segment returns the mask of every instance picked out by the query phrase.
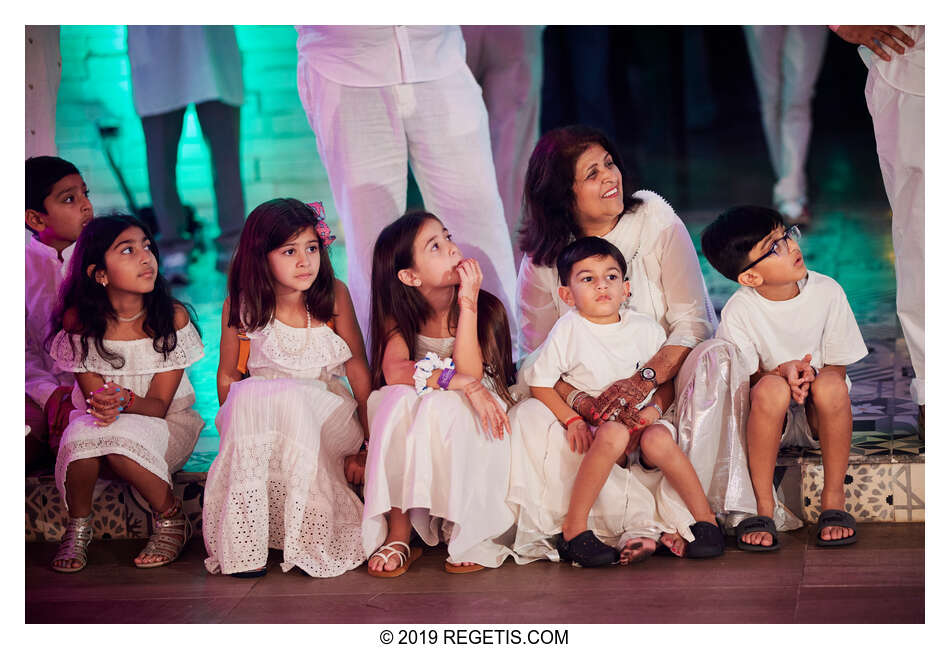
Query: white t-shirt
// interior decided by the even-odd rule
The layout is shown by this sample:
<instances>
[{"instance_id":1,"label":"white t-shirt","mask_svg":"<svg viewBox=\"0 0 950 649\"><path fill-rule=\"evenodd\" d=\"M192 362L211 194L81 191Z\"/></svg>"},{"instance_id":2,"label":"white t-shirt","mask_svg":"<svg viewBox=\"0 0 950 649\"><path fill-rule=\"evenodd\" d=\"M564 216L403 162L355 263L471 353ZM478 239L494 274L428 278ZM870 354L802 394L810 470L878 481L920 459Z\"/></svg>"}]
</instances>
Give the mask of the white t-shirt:
<instances>
[{"instance_id":1,"label":"white t-shirt","mask_svg":"<svg viewBox=\"0 0 950 649\"><path fill-rule=\"evenodd\" d=\"M557 320L538 352L523 372L528 386L553 387L560 378L595 397L616 381L629 377L658 351L667 338L665 329L652 318L630 309L622 309L620 322L609 324L595 324L584 317L573 307Z\"/></svg>"},{"instance_id":2,"label":"white t-shirt","mask_svg":"<svg viewBox=\"0 0 950 649\"><path fill-rule=\"evenodd\" d=\"M750 376L760 370L770 371L786 361L802 359L807 353L812 355L811 365L820 368L825 365L849 365L866 356L868 352L844 291L834 279L810 270L808 276L799 282L800 294L793 298L783 301L767 300L752 288L743 286L728 300L722 311L720 324L716 336L731 342L738 347L745 370Z\"/></svg>"}]
</instances>

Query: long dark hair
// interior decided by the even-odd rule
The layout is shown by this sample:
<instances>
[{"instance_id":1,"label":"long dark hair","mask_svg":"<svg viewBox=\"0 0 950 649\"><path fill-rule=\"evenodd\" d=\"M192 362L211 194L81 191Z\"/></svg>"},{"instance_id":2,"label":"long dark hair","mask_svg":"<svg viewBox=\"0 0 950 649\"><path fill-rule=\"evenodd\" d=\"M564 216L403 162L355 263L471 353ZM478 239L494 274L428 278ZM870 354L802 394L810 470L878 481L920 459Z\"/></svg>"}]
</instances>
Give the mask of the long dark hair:
<instances>
[{"instance_id":1,"label":"long dark hair","mask_svg":"<svg viewBox=\"0 0 950 649\"><path fill-rule=\"evenodd\" d=\"M255 208L249 215L240 236L239 243L229 271L228 288L230 303L228 326L236 328L245 327L250 331L264 327L273 319L276 307L276 298L273 286L274 282L266 255L283 245L307 227L317 228L319 220L314 210L300 201L292 198L277 198L265 202ZM326 246L318 235L320 255L320 266L315 281L305 293L305 302L312 316L326 323L334 316L334 274Z\"/></svg>"},{"instance_id":2,"label":"long dark hair","mask_svg":"<svg viewBox=\"0 0 950 649\"><path fill-rule=\"evenodd\" d=\"M160 262L160 253L149 229L143 222L133 216L117 214L95 218L82 229L70 262L67 276L60 290L59 304L51 316L50 333L45 343L48 350L54 337L64 326L64 314L69 313L75 314L75 318L70 317L70 333L80 335L81 363L87 359L91 338L99 355L117 369L124 365L125 360L121 355L106 348L103 340L109 320L118 317L104 287L95 281L96 271L106 270L105 254L122 232L131 227L139 227L150 242L150 250ZM174 298L164 277L157 272L153 291L143 295L144 318L143 327L146 334L153 339L153 349L166 358L177 347L177 337L174 324L176 304L189 311L191 321L197 327L194 311L190 306ZM91 265L93 272L86 272Z\"/></svg>"},{"instance_id":3,"label":"long dark hair","mask_svg":"<svg viewBox=\"0 0 950 649\"><path fill-rule=\"evenodd\" d=\"M634 179L628 176L618 149L604 133L592 127L574 125L551 130L540 138L532 152L525 178L524 193L524 217L519 233L519 246L536 265L552 267L560 251L573 239L581 236L574 214L575 204L574 186L576 161L592 145L599 144L609 153L623 178L623 213L629 212L642 202L628 189L636 186Z\"/></svg>"},{"instance_id":4,"label":"long dark hair","mask_svg":"<svg viewBox=\"0 0 950 649\"><path fill-rule=\"evenodd\" d=\"M483 360L483 370L492 384L496 393L509 405L514 405L514 400L507 388L517 382L517 371L512 360L512 347L508 317L503 302L492 294L480 289L477 302L477 318L478 322L477 333Z\"/></svg>"},{"instance_id":5,"label":"long dark hair","mask_svg":"<svg viewBox=\"0 0 950 649\"><path fill-rule=\"evenodd\" d=\"M374 246L372 270L371 353L372 388L377 389L385 385L382 367L382 361L386 345L393 335L400 334L407 344L410 359L415 358L417 336L423 324L434 315L433 309L416 287L406 285L398 279L398 271L413 267L413 244L420 227L429 219L440 221L435 215L422 211L410 211L384 228L379 235ZM499 395L509 403L513 403L507 387L515 382L516 374L511 358L511 340L506 311L500 300L483 289L479 294L477 309L477 333L485 370ZM449 332L454 334L459 316L457 302L454 298L449 314Z\"/></svg>"}]
</instances>

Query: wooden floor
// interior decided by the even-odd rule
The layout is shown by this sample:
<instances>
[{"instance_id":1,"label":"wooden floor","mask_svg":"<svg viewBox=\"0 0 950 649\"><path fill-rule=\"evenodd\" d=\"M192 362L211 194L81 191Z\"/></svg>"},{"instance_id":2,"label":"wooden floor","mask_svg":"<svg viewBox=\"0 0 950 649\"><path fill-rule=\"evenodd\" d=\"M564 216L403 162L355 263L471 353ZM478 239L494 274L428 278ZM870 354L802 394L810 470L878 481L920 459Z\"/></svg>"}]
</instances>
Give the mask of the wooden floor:
<instances>
[{"instance_id":1,"label":"wooden floor","mask_svg":"<svg viewBox=\"0 0 950 649\"><path fill-rule=\"evenodd\" d=\"M748 553L737 550L731 538L724 556L706 561L656 557L636 566L583 569L543 561L519 567L509 561L498 569L466 575L448 575L443 571L444 547L429 548L404 576L390 580L370 578L362 567L332 579L312 579L298 569L281 573L278 552L272 552L267 576L250 581L205 573L202 562L205 555L200 538L192 540L182 558L170 566L150 571L133 568L131 561L143 541L96 541L90 547L90 563L84 571L70 575L54 573L48 566L55 544L26 543L26 623L217 623L533 623L558 625L584 623L918 623L924 622L924 524L868 524L859 526L860 542L845 548L816 548L812 527L780 535L781 550L770 553Z\"/></svg>"}]
</instances>

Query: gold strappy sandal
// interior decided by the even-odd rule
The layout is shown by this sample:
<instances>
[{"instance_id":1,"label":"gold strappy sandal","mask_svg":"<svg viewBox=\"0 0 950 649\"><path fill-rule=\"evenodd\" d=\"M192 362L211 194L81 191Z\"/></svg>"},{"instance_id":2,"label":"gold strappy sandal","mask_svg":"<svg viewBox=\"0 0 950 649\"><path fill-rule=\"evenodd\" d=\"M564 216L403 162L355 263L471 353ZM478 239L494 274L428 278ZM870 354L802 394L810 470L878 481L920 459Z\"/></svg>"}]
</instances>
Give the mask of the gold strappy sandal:
<instances>
[{"instance_id":1,"label":"gold strappy sandal","mask_svg":"<svg viewBox=\"0 0 950 649\"><path fill-rule=\"evenodd\" d=\"M136 558L148 555L155 555L163 558L159 561L141 564L133 562L136 567L146 569L164 566L169 564L177 559L192 534L192 528L190 522L181 507L181 501L176 500L174 505L162 514L153 513L154 531L145 547Z\"/></svg>"},{"instance_id":2,"label":"gold strappy sandal","mask_svg":"<svg viewBox=\"0 0 950 649\"><path fill-rule=\"evenodd\" d=\"M59 547L51 565L53 570L64 573L73 573L82 570L87 565L87 548L93 537L92 512L84 518L69 518ZM57 561L70 561L79 560L81 565L75 568L71 565L61 566L55 565Z\"/></svg>"}]
</instances>

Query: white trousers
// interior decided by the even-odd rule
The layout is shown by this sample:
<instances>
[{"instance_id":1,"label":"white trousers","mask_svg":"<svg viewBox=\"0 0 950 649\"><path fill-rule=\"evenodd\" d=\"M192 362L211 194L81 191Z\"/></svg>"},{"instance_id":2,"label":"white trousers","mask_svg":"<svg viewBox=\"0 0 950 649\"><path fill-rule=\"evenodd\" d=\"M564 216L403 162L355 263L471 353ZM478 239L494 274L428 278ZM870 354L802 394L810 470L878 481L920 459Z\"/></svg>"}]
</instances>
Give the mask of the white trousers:
<instances>
[{"instance_id":1,"label":"white trousers","mask_svg":"<svg viewBox=\"0 0 950 649\"><path fill-rule=\"evenodd\" d=\"M451 75L434 81L376 87L343 86L324 77L303 60L298 60L298 91L316 138L319 155L326 169L336 207L343 224L348 262L348 282L360 327L368 334L371 293L370 279L373 247L380 230L405 212L409 164L418 183L426 209L440 218L459 243L463 254L479 260L484 276L482 287L500 298L510 313L514 313L515 269L512 250L493 166L487 114L480 89L466 65Z\"/></svg>"},{"instance_id":2,"label":"white trousers","mask_svg":"<svg viewBox=\"0 0 950 649\"><path fill-rule=\"evenodd\" d=\"M811 128L811 101L826 47L828 28L821 26L745 26L744 30L759 96L764 130L772 166L778 179L773 191L773 201L777 204L787 200L807 203L807 182L805 171Z\"/></svg>"},{"instance_id":3,"label":"white trousers","mask_svg":"<svg viewBox=\"0 0 950 649\"><path fill-rule=\"evenodd\" d=\"M897 312L907 344L915 374L910 386L912 397L918 404L924 404L925 342L924 317L925 313L924 182L924 96L907 93L894 88L882 78L876 68L872 67L869 72L865 92L868 108L872 118L879 160L886 192L892 211L892 229L897 287Z\"/></svg>"},{"instance_id":4,"label":"white trousers","mask_svg":"<svg viewBox=\"0 0 950 649\"><path fill-rule=\"evenodd\" d=\"M524 180L530 157L539 135L541 82L543 70L542 49L542 26L461 26L466 45L466 58L468 66L482 89L483 98L488 112L492 154L498 187L513 248L517 251L517 230L520 223Z\"/></svg>"}]
</instances>

